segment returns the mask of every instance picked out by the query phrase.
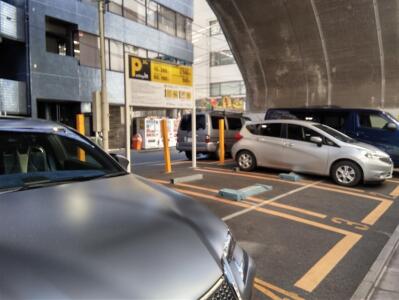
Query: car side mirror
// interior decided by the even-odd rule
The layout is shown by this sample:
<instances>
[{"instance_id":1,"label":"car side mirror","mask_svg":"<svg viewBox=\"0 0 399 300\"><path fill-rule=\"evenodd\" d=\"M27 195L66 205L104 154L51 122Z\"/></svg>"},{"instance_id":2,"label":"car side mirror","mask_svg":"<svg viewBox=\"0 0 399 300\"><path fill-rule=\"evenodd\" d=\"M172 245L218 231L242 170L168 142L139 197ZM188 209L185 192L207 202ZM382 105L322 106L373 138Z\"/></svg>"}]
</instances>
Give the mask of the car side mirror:
<instances>
[{"instance_id":1,"label":"car side mirror","mask_svg":"<svg viewBox=\"0 0 399 300\"><path fill-rule=\"evenodd\" d=\"M130 162L129 161L125 156L118 154L114 153L110 153L110 154L114 159L115 160L116 160L126 171L128 167Z\"/></svg>"},{"instance_id":2,"label":"car side mirror","mask_svg":"<svg viewBox=\"0 0 399 300\"><path fill-rule=\"evenodd\" d=\"M386 128L389 130L393 130L391 131L397 130L397 125L395 123L391 122L388 123Z\"/></svg>"},{"instance_id":3,"label":"car side mirror","mask_svg":"<svg viewBox=\"0 0 399 300\"><path fill-rule=\"evenodd\" d=\"M323 141L321 137L316 136L312 136L310 139L310 142L314 143L318 145L318 147L321 147L323 143Z\"/></svg>"}]
</instances>

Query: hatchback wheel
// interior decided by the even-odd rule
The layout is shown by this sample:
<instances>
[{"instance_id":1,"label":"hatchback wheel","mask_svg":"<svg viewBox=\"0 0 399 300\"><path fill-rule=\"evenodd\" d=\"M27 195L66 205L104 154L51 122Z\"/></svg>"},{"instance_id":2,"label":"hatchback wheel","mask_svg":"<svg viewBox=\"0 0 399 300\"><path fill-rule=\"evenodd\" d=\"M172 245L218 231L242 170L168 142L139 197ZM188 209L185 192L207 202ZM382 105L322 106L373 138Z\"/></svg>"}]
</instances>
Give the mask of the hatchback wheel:
<instances>
[{"instance_id":1,"label":"hatchback wheel","mask_svg":"<svg viewBox=\"0 0 399 300\"><path fill-rule=\"evenodd\" d=\"M335 182L340 185L347 186L355 186L361 181L362 177L362 173L360 168L356 163L349 161L341 161L333 165L331 174Z\"/></svg>"},{"instance_id":2,"label":"hatchback wheel","mask_svg":"<svg viewBox=\"0 0 399 300\"><path fill-rule=\"evenodd\" d=\"M246 171L251 171L255 169L256 167L256 159L253 153L249 152L251 151L244 150L244 151L239 152L236 159L238 165L241 170Z\"/></svg>"}]
</instances>

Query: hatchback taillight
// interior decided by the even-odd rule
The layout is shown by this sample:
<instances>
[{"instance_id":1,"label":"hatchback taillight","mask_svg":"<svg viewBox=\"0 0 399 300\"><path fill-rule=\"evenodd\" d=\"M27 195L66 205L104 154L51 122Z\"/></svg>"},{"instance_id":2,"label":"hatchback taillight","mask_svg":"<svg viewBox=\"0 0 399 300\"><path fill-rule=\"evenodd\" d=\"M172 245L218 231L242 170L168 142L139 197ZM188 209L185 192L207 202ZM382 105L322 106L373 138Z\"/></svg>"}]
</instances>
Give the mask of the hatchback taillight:
<instances>
[{"instance_id":1,"label":"hatchback taillight","mask_svg":"<svg viewBox=\"0 0 399 300\"><path fill-rule=\"evenodd\" d=\"M210 143L210 136L208 135L206 135L205 139L205 143Z\"/></svg>"},{"instance_id":2,"label":"hatchback taillight","mask_svg":"<svg viewBox=\"0 0 399 300\"><path fill-rule=\"evenodd\" d=\"M238 141L242 139L244 137L239 133L241 132L237 132L234 136L235 140Z\"/></svg>"}]
</instances>

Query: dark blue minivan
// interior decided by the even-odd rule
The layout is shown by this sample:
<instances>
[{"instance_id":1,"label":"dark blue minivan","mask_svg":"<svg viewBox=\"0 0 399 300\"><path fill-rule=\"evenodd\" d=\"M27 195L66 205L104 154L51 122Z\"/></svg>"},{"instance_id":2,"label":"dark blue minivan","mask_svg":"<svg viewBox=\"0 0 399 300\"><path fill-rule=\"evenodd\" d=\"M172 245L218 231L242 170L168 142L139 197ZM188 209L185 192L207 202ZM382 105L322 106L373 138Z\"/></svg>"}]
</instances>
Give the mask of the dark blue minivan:
<instances>
[{"instance_id":1,"label":"dark blue minivan","mask_svg":"<svg viewBox=\"0 0 399 300\"><path fill-rule=\"evenodd\" d=\"M377 109L361 109L349 108L327 107L309 107L307 108L273 108L266 111L265 119L296 119L307 120L324 124L338 130L359 141L376 146L390 155L394 163L395 167L399 167L399 121L394 118L391 114Z\"/></svg>"}]
</instances>

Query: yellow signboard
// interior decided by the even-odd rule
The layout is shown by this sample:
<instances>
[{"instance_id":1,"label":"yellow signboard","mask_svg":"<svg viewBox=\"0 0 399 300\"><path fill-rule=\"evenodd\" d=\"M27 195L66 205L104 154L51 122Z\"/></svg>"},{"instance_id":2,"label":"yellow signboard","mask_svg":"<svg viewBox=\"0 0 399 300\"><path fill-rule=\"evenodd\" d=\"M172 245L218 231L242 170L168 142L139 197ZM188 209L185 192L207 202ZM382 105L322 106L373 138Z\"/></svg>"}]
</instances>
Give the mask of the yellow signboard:
<instances>
[{"instance_id":1,"label":"yellow signboard","mask_svg":"<svg viewBox=\"0 0 399 300\"><path fill-rule=\"evenodd\" d=\"M135 79L146 80L165 84L178 85L192 87L192 66L177 65L171 64L164 62L142 58L134 56L129 56L129 78Z\"/></svg>"},{"instance_id":2,"label":"yellow signboard","mask_svg":"<svg viewBox=\"0 0 399 300\"><path fill-rule=\"evenodd\" d=\"M192 67L179 65L174 65L153 60L151 63L151 81L156 82L168 84L180 85L187 86L192 86Z\"/></svg>"}]
</instances>

